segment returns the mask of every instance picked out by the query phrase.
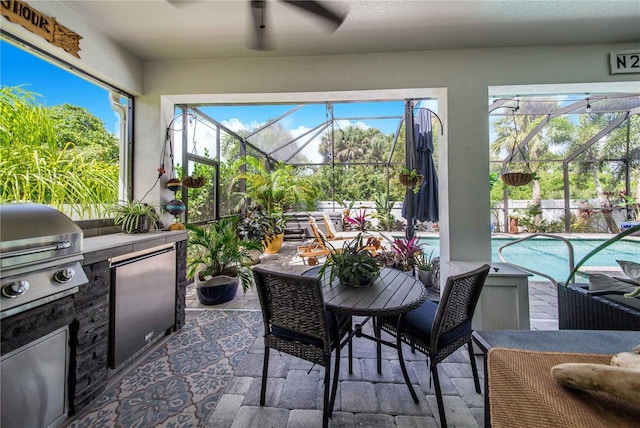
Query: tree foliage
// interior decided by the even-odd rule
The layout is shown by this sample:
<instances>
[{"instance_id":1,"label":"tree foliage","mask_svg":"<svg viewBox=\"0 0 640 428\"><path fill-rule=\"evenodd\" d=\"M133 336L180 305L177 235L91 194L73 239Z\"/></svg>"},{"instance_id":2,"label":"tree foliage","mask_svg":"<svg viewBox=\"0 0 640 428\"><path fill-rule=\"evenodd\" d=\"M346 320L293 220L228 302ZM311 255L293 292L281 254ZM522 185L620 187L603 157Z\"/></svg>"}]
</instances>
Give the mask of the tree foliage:
<instances>
[{"instance_id":1,"label":"tree foliage","mask_svg":"<svg viewBox=\"0 0 640 428\"><path fill-rule=\"evenodd\" d=\"M36 102L36 95L20 87L1 87L0 92L0 202L33 202L51 205L67 213L75 213L81 216L106 212L108 206L116 202L118 198L118 174L119 170L117 159L109 161L93 157L99 151L96 147L105 147L105 141L75 140L71 132L60 133L59 121L51 108L44 107ZM85 111L82 116L95 121L100 121Z\"/></svg>"}]
</instances>

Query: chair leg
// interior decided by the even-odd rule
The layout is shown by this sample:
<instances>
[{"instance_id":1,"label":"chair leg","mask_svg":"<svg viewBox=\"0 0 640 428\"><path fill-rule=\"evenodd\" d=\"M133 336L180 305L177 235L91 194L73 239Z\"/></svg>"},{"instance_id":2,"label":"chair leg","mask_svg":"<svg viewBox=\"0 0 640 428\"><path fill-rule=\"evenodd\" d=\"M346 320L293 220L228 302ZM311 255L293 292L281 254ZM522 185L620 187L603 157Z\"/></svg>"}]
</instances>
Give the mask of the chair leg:
<instances>
[{"instance_id":1,"label":"chair leg","mask_svg":"<svg viewBox=\"0 0 640 428\"><path fill-rule=\"evenodd\" d=\"M352 336L348 343L348 359L349 357L348 366L348 370L349 374L353 374L353 361L352 363L353 355L353 349ZM353 331L353 330L350 326L349 333L350 337Z\"/></svg>"},{"instance_id":2,"label":"chair leg","mask_svg":"<svg viewBox=\"0 0 640 428\"><path fill-rule=\"evenodd\" d=\"M478 373L477 366L474 355L473 346L471 341L470 340L467 344L469 352L469 356L471 364L474 380L476 391L479 395L481 393L480 384Z\"/></svg>"},{"instance_id":3,"label":"chair leg","mask_svg":"<svg viewBox=\"0 0 640 428\"><path fill-rule=\"evenodd\" d=\"M396 341L397 345L398 357L400 365L405 382L407 385L413 400L415 404L419 403L419 400L412 385L408 374L403 356L401 336L399 333Z\"/></svg>"},{"instance_id":4,"label":"chair leg","mask_svg":"<svg viewBox=\"0 0 640 428\"><path fill-rule=\"evenodd\" d=\"M341 355L340 348L339 344L336 348L334 376L332 385L328 417L331 418L333 411L339 380L340 364ZM328 368L330 365L330 358L329 360Z\"/></svg>"},{"instance_id":5,"label":"chair leg","mask_svg":"<svg viewBox=\"0 0 640 428\"><path fill-rule=\"evenodd\" d=\"M331 367L330 360L326 362L325 368L324 385L324 390L323 421L323 428L328 428L328 422L330 411L330 399L329 401L330 393L329 389L330 387L330 365Z\"/></svg>"},{"instance_id":6,"label":"chair leg","mask_svg":"<svg viewBox=\"0 0 640 428\"><path fill-rule=\"evenodd\" d=\"M432 362L431 366L431 370L437 402L440 419L441 427L446 428L447 426L446 418L445 413L443 402L442 394L440 388L439 378L438 376L437 365Z\"/></svg>"},{"instance_id":7,"label":"chair leg","mask_svg":"<svg viewBox=\"0 0 640 428\"><path fill-rule=\"evenodd\" d=\"M269 348L265 346L264 352L263 369L261 389L260 406L264 406L265 402L266 389L268 369L269 357Z\"/></svg>"}]
</instances>

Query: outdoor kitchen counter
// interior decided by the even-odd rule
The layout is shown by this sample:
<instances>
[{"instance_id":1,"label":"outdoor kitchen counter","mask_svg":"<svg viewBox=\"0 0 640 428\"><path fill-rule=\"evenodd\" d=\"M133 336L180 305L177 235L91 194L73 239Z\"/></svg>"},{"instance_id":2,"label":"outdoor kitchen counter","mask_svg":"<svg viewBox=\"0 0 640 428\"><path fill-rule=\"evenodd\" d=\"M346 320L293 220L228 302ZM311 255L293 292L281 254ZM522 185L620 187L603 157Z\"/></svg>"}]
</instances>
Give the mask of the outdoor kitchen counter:
<instances>
[{"instance_id":1,"label":"outdoor kitchen counter","mask_svg":"<svg viewBox=\"0 0 640 428\"><path fill-rule=\"evenodd\" d=\"M188 236L187 231L155 231L142 234L132 234L116 233L87 237L83 239L84 270L89 281L88 286L82 286L76 294L68 298L72 300L74 321L71 330L71 372L69 376L69 414L73 415L88 405L105 390L108 379L130 364L138 353L145 352L153 342L136 349L133 356L123 361L115 359L115 343L112 336L117 318L116 312L122 312L123 307L117 308L114 290L123 286L126 292L135 291L135 288L127 287L127 280L118 279L111 262L115 258L146 251L151 252L166 245L175 243L175 278L162 277L163 284L158 284L170 297L173 308L167 309L166 304L162 309L162 315L174 319L173 325L162 325L169 328L163 333L168 334L183 327L185 322L186 274L186 244ZM159 329L152 337L157 338L163 336ZM139 311L135 314L143 314L146 318L149 312Z\"/></svg>"},{"instance_id":2,"label":"outdoor kitchen counter","mask_svg":"<svg viewBox=\"0 0 640 428\"><path fill-rule=\"evenodd\" d=\"M148 233L134 234L117 233L84 238L83 243L84 264L86 265L135 252L152 248L175 242L186 241L188 236L186 231L153 231Z\"/></svg>"}]
</instances>

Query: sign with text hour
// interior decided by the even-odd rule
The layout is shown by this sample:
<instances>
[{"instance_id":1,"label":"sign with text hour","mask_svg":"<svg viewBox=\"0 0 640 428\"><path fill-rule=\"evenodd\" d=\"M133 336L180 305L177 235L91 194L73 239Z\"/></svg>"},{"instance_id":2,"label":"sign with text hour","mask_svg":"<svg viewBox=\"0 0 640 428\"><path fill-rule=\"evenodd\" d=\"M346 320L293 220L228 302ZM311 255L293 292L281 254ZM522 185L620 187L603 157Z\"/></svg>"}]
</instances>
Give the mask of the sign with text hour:
<instances>
[{"instance_id":1,"label":"sign with text hour","mask_svg":"<svg viewBox=\"0 0 640 428\"><path fill-rule=\"evenodd\" d=\"M59 23L55 19L40 12L24 1L14 0L0 0L0 10L2 15L11 22L20 25L31 32L43 38L53 45L61 48L75 57L80 58L78 53L80 50L79 43L82 37L76 33L71 31Z\"/></svg>"},{"instance_id":2,"label":"sign with text hour","mask_svg":"<svg viewBox=\"0 0 640 428\"><path fill-rule=\"evenodd\" d=\"M611 74L634 73L640 73L640 49L636 50L624 51L610 52L610 62Z\"/></svg>"}]
</instances>

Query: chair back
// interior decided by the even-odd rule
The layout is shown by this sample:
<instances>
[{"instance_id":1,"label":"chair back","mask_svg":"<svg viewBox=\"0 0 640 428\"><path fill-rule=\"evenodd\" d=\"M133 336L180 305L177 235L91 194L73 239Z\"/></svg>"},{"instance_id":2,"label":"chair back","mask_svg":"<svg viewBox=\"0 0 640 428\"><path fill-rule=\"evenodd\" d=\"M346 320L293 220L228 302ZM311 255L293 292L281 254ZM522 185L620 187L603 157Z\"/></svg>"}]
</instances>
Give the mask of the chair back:
<instances>
[{"instance_id":1,"label":"chair back","mask_svg":"<svg viewBox=\"0 0 640 428\"><path fill-rule=\"evenodd\" d=\"M326 243L327 238L322 231L319 230L314 218L310 216L309 219L309 224L311 229L314 236L314 242L316 242L320 248L324 249L325 250L329 250L326 246L325 241Z\"/></svg>"},{"instance_id":2,"label":"chair back","mask_svg":"<svg viewBox=\"0 0 640 428\"><path fill-rule=\"evenodd\" d=\"M333 224L328 216L326 212L323 212L323 219L327 231L326 236L327 234L327 238L332 239L336 238L338 233L335 228Z\"/></svg>"},{"instance_id":3,"label":"chair back","mask_svg":"<svg viewBox=\"0 0 640 428\"><path fill-rule=\"evenodd\" d=\"M438 352L440 338L456 329L466 331L465 334L470 334L471 330L471 323L476 306L484 284L490 269L490 265L485 264L474 270L459 275L451 276L447 279L435 317L431 332L430 345L432 352Z\"/></svg>"},{"instance_id":4,"label":"chair back","mask_svg":"<svg viewBox=\"0 0 640 428\"><path fill-rule=\"evenodd\" d=\"M254 267L253 271L256 287L262 310L265 329L265 338L274 334L281 338L289 337L294 340L317 345L326 353L331 354L330 341L330 335L320 279L316 276L304 276L272 271L259 267Z\"/></svg>"}]
</instances>

